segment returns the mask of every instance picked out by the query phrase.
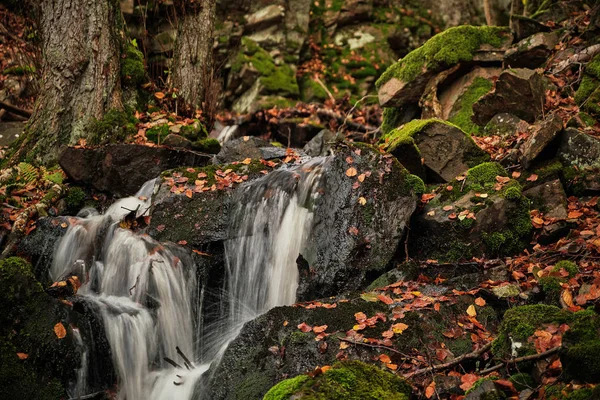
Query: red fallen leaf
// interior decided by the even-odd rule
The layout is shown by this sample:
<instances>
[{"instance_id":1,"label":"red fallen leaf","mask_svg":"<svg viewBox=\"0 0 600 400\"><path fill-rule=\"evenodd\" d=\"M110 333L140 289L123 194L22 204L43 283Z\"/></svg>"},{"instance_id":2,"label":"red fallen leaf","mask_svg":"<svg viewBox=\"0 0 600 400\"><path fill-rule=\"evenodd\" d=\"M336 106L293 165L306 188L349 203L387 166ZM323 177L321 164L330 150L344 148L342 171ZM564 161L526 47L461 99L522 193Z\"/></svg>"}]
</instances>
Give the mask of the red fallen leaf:
<instances>
[{"instance_id":1,"label":"red fallen leaf","mask_svg":"<svg viewBox=\"0 0 600 400\"><path fill-rule=\"evenodd\" d=\"M161 100L165 98L165 94L162 92L158 92L154 93L154 95L157 99Z\"/></svg>"},{"instance_id":2,"label":"red fallen leaf","mask_svg":"<svg viewBox=\"0 0 600 400\"><path fill-rule=\"evenodd\" d=\"M394 301L389 297L382 294L378 294L380 295L377 295L377 299L378 299L387 305L390 305L394 303Z\"/></svg>"},{"instance_id":3,"label":"red fallen leaf","mask_svg":"<svg viewBox=\"0 0 600 400\"><path fill-rule=\"evenodd\" d=\"M381 354L378 359L382 362L386 364L392 363L391 362L391 360L389 356L385 354Z\"/></svg>"},{"instance_id":4,"label":"red fallen leaf","mask_svg":"<svg viewBox=\"0 0 600 400\"><path fill-rule=\"evenodd\" d=\"M479 379L477 375L471 374L466 374L461 376L461 380L462 384L460 386L461 389L466 392L467 391L472 387L475 382Z\"/></svg>"},{"instance_id":5,"label":"red fallen leaf","mask_svg":"<svg viewBox=\"0 0 600 400\"><path fill-rule=\"evenodd\" d=\"M542 218L538 217L534 217L533 219L532 217L532 223L536 229L542 228L544 223L544 221Z\"/></svg>"},{"instance_id":6,"label":"red fallen leaf","mask_svg":"<svg viewBox=\"0 0 600 400\"><path fill-rule=\"evenodd\" d=\"M304 322L303 322L297 326L302 332L306 333L312 331L312 327L308 325Z\"/></svg>"},{"instance_id":7,"label":"red fallen leaf","mask_svg":"<svg viewBox=\"0 0 600 400\"><path fill-rule=\"evenodd\" d=\"M530 175L526 180L532 182L536 181L538 179L538 175L534 174Z\"/></svg>"},{"instance_id":8,"label":"red fallen leaf","mask_svg":"<svg viewBox=\"0 0 600 400\"><path fill-rule=\"evenodd\" d=\"M453 186L449 185L446 187L447 192L448 191L452 191L453 190Z\"/></svg>"},{"instance_id":9,"label":"red fallen leaf","mask_svg":"<svg viewBox=\"0 0 600 400\"><path fill-rule=\"evenodd\" d=\"M436 358L440 361L444 361L449 355L449 351L446 349L437 349L436 352Z\"/></svg>"},{"instance_id":10,"label":"red fallen leaf","mask_svg":"<svg viewBox=\"0 0 600 400\"><path fill-rule=\"evenodd\" d=\"M352 164L354 161L354 159L350 156L349 155L346 159L346 161L348 164Z\"/></svg>"},{"instance_id":11,"label":"red fallen leaf","mask_svg":"<svg viewBox=\"0 0 600 400\"><path fill-rule=\"evenodd\" d=\"M326 328L327 330L328 325L324 325L320 326L317 326L313 327L313 331L318 334L321 333L325 332Z\"/></svg>"}]
</instances>

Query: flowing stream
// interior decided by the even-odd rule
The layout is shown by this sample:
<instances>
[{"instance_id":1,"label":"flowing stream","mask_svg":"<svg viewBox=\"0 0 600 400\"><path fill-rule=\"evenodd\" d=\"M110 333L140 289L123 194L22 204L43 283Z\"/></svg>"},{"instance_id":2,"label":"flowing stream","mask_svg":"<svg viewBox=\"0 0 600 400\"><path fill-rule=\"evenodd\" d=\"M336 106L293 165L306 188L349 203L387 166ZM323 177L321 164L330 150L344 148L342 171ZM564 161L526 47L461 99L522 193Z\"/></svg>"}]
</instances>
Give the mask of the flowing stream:
<instances>
[{"instance_id":1,"label":"flowing stream","mask_svg":"<svg viewBox=\"0 0 600 400\"><path fill-rule=\"evenodd\" d=\"M197 289L196 268L190 257L183 257L171 246L160 244L146 235L137 234L122 226L123 219L131 212L143 217L148 211L157 180L147 182L135 196L116 201L102 216L92 209L84 209L74 220L57 247L50 273L53 280L57 281L75 273L83 283L78 294L98 312L103 322L118 380L118 398L122 400L143 400L192 399L198 379L209 370L214 371L228 345L238 334L245 323L274 307L294 303L299 279L296 261L311 230L314 200L318 195L317 187L327 159L318 158L298 166L283 168L246 184L236 190L230 221L230 238L225 242L226 276L221 307L221 316L205 330L199 329L202 295ZM72 397L76 398L87 395L89 349L77 331L76 340L82 352L82 363ZM196 388L196 397L210 400L210 387ZM186 356L196 360L186 360Z\"/></svg>"}]
</instances>

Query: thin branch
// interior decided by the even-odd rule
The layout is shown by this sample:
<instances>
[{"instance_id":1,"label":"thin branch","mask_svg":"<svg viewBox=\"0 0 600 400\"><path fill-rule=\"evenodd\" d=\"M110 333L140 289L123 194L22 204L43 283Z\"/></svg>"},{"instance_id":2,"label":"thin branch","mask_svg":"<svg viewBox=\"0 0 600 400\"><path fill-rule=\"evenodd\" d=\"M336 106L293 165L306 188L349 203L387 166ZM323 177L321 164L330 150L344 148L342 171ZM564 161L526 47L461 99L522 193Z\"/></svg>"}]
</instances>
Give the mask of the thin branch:
<instances>
[{"instance_id":1,"label":"thin branch","mask_svg":"<svg viewBox=\"0 0 600 400\"><path fill-rule=\"evenodd\" d=\"M396 354L398 354L406 358L415 360L420 361L415 357L408 355L393 348L382 345L370 344L368 343L358 342L343 338L338 338L340 341L356 345L358 345L366 347L386 350Z\"/></svg>"},{"instance_id":2,"label":"thin branch","mask_svg":"<svg viewBox=\"0 0 600 400\"><path fill-rule=\"evenodd\" d=\"M558 346L539 354L530 355L516 358L502 362L502 363L492 367L485 369L480 372L481 375L485 375L502 368L508 365L522 362L527 361L537 360L548 356L557 353L563 346Z\"/></svg>"},{"instance_id":3,"label":"thin branch","mask_svg":"<svg viewBox=\"0 0 600 400\"><path fill-rule=\"evenodd\" d=\"M420 375L434 371L437 371L449 368L459 364L465 360L476 359L486 352L491 349L492 343L489 343L477 351L465 354L450 361L446 363L432 366L425 368L419 369L403 376L406 378L411 378L417 375Z\"/></svg>"},{"instance_id":4,"label":"thin branch","mask_svg":"<svg viewBox=\"0 0 600 400\"><path fill-rule=\"evenodd\" d=\"M32 113L32 112L15 106L3 101L0 101L0 109L4 109L11 113L27 118L31 117Z\"/></svg>"}]
</instances>

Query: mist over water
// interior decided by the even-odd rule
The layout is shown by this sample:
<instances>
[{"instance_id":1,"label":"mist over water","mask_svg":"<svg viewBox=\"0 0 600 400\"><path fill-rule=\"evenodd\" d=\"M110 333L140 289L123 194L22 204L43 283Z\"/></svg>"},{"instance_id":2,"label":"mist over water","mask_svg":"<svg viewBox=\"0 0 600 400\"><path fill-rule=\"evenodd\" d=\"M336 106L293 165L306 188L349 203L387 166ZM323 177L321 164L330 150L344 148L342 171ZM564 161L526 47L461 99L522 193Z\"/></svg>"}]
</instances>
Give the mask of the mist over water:
<instances>
[{"instance_id":1,"label":"mist over water","mask_svg":"<svg viewBox=\"0 0 600 400\"><path fill-rule=\"evenodd\" d=\"M301 165L278 170L236 189L230 221L230 239L225 242L226 276L219 316L203 330L198 326L203 298L196 281L196 267L189 257L177 257L170 249L148 237L120 227L119 222L133 210L137 216L145 216L157 181L147 182L135 196L117 201L102 216L93 210L83 210L73 221L57 248L50 274L55 281L75 273L83 283L78 295L91 304L102 320L111 350L114 368L118 375L118 399L145 400L189 399L194 396L209 400L210 386L195 388L200 377L208 371L214 371L228 345L238 334L244 324L275 306L294 304L299 279L296 261L311 230L313 217L312 206L318 193L317 187L327 159L319 158ZM82 363L72 397L87 395L88 347L79 334L78 342L82 350ZM185 357L189 358L192 365L186 365Z\"/></svg>"}]
</instances>

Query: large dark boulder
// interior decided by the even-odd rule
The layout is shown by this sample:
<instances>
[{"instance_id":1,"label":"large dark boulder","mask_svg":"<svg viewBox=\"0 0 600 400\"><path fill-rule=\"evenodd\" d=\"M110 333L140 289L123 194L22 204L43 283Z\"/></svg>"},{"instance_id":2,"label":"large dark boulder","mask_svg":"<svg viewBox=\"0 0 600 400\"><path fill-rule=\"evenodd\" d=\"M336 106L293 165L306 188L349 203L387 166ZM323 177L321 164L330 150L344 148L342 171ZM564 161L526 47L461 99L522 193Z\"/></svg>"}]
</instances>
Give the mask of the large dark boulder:
<instances>
[{"instance_id":1,"label":"large dark boulder","mask_svg":"<svg viewBox=\"0 0 600 400\"><path fill-rule=\"evenodd\" d=\"M182 149L173 149L165 147L153 147L131 144L115 144L94 148L84 148L68 147L60 154L59 163L63 169L73 181L87 184L98 190L108 192L120 197L132 195L147 181L156 177L163 171L183 165L190 166L204 166L211 162L211 156Z\"/></svg>"}]
</instances>

